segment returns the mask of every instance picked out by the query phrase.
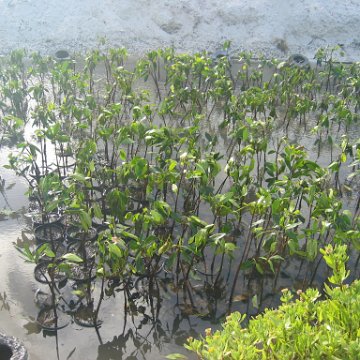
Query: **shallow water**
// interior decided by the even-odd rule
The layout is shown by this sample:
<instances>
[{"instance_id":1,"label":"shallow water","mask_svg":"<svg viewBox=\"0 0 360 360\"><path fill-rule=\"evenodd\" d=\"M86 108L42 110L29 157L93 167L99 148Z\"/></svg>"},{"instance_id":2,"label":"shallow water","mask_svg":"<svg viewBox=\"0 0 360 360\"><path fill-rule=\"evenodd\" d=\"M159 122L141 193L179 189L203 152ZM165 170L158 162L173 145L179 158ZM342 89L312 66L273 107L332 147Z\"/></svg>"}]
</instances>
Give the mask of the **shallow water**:
<instances>
[{"instance_id":1,"label":"shallow water","mask_svg":"<svg viewBox=\"0 0 360 360\"><path fill-rule=\"evenodd\" d=\"M173 352L184 352L182 345L188 336L202 333L206 327L210 326L209 322L199 323L196 315L185 315L181 309L181 305L177 306L173 294L169 289L167 294L162 293L160 298L155 292L153 308L157 309L158 314L149 313L150 304L144 300L140 299L136 301L137 308L146 309L143 313L136 312L130 316L129 312L125 317L124 300L119 292L116 297L111 297L104 301L101 312L101 319L103 323L98 333L92 328L88 328L77 325L69 316L65 315L66 319L71 322L67 327L57 332L57 338L54 333L43 331L36 322L36 318L40 310L35 303L35 294L38 289L48 293L47 286L38 283L33 277L34 265L30 263L25 263L14 245L28 242L33 243L33 237L30 220L23 214L27 211L28 201L24 194L27 189L25 182L15 176L12 171L1 168L1 178L5 180L7 185L14 184L10 189L5 191L0 198L0 209L10 209L16 213L0 220L0 242L1 246L0 259L0 327L6 334L18 337L25 345L28 350L32 360L57 359L57 346L60 359L143 359L157 359L162 355ZM8 150L2 149L0 161L3 166L7 161ZM144 289L148 284L143 284Z\"/></svg>"},{"instance_id":2,"label":"shallow water","mask_svg":"<svg viewBox=\"0 0 360 360\"><path fill-rule=\"evenodd\" d=\"M65 314L61 318L70 324L57 332L47 332L42 330L36 321L40 308L35 302L38 289L49 294L48 287L37 282L33 277L34 265L24 262L13 244L34 243L31 221L26 217L28 201L24 194L27 188L26 183L14 175L12 171L1 168L0 177L5 180L5 191L0 194L0 207L13 212L1 217L0 226L0 328L8 334L16 336L23 341L33 360L52 359L157 359L171 352L185 352L183 345L187 337L202 334L206 328L219 328L227 309L227 293L221 285L217 288L212 288L213 278L203 269L198 269L197 276L193 280L193 306L185 291L175 289L170 280L170 275L164 272L155 277L152 287L145 278L133 284L126 298L133 301L125 303L124 291L116 292L116 296L108 294L102 304L100 318L103 323L97 332L94 328L78 325L72 316ZM296 290L309 282L309 277L316 264L311 265L298 259L292 258L283 265L278 280L269 275L262 278L254 272L243 272L238 280L232 310L238 310L253 315L263 308L276 306L279 302L279 290L286 287ZM310 159L317 159L317 148L313 146L314 140L299 128L290 130L289 139L300 143L308 150ZM312 282L312 286L320 286L328 276L326 268L321 264ZM329 166L330 150L323 146L318 163L323 166ZM355 194L342 198L346 208L353 209ZM2 147L0 155L0 165L6 164L9 150ZM70 281L64 291L64 296L67 300L71 299L71 289L77 289ZM217 132L218 116L215 111L210 123L213 133ZM274 144L283 134L282 129L273 133ZM97 299L99 295L99 282L90 297ZM358 137L358 130L355 125L350 132L350 136ZM233 274L229 273L228 283L232 283ZM342 180L344 181L349 171L345 169ZM228 140L225 135L221 140L226 145ZM359 272L353 272L352 279L357 276ZM231 267L227 260L225 270ZM313 120L309 119L309 128Z\"/></svg>"},{"instance_id":3,"label":"shallow water","mask_svg":"<svg viewBox=\"0 0 360 360\"><path fill-rule=\"evenodd\" d=\"M115 297L110 296L103 302L100 318L103 322L97 334L94 328L88 328L77 325L70 316L64 315L70 324L65 328L57 332L57 337L42 330L35 321L39 310L35 303L35 293L39 288L48 293L47 286L36 282L33 275L34 265L25 263L15 248L14 243L19 245L25 241L33 242L31 227L28 219L23 215L28 204L25 194L26 184L14 176L10 170L2 169L1 175L8 185L15 181L15 185L1 196L0 208L11 209L17 213L16 217L8 217L0 221L0 240L1 244L0 265L1 269L0 276L0 326L7 334L16 336L23 341L33 360L56 359L58 346L59 359L155 359L172 352L185 352L182 346L187 337L202 334L207 327L218 328L218 323L226 313L226 295L221 288L212 290L210 283L200 281L193 283L198 290L196 294L196 313L184 299L181 293L172 290L168 283L166 274L161 274L157 279L160 292L154 289L152 305L146 295L144 299L136 297L137 291L133 291L135 308L125 310L122 292L116 293ZM259 309L255 306L258 301L259 308L272 307L279 303L278 290L287 287L296 289L302 286L307 265L303 264L300 272L301 260L292 259L283 269L276 284L272 277L263 280L255 274L241 275L235 294L233 309L255 315ZM320 286L328 275L325 268L321 266L312 284ZM3 148L1 161L3 165L7 155ZM138 288L147 292L147 284ZM92 297L97 298L96 292Z\"/></svg>"}]
</instances>

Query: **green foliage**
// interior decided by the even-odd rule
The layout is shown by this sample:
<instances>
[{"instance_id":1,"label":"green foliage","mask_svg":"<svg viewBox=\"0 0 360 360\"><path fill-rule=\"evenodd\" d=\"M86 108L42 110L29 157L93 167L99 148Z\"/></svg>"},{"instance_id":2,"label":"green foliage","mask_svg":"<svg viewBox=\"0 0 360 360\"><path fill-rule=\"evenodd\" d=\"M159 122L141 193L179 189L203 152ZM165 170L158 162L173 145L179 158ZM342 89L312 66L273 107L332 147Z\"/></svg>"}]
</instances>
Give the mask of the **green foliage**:
<instances>
[{"instance_id":1,"label":"green foliage","mask_svg":"<svg viewBox=\"0 0 360 360\"><path fill-rule=\"evenodd\" d=\"M262 314L251 320L247 328L242 328L240 324L245 317L236 312L228 316L222 331L216 331L213 335L209 329L207 336L202 340L191 339L186 347L197 354L200 359L325 359L356 359L360 351L359 339L360 335L358 325L360 321L359 313L360 293L360 281L356 281L350 286L343 289L337 288L328 300L316 301L320 294L315 290L310 289L300 295L298 299L294 302L284 304L275 310L267 310Z\"/></svg>"},{"instance_id":2,"label":"green foliage","mask_svg":"<svg viewBox=\"0 0 360 360\"><path fill-rule=\"evenodd\" d=\"M320 249L327 266L331 268L334 274L328 279L330 283L334 284L339 286L343 284L350 274L350 271L346 271L345 265L349 258L346 253L347 245L339 245L334 249L332 245L328 245L325 249Z\"/></svg>"},{"instance_id":3,"label":"green foliage","mask_svg":"<svg viewBox=\"0 0 360 360\"><path fill-rule=\"evenodd\" d=\"M326 247L325 260L334 271L331 283L342 286L349 273L340 263L345 255L333 255L329 244L350 246L357 252L360 248L360 197L357 186L360 173L360 145L356 137L359 117L360 63L347 65L335 62L335 49L318 51L316 66L296 67L290 62L260 58L254 62L252 54L243 52L231 60L227 55L230 43L226 42L222 53L215 59L205 52L193 54L176 54L173 49L153 50L134 63L128 64L126 49L95 49L87 54L83 67L72 61L56 61L49 57L17 51L0 59L0 146L9 146L14 142L6 167L28 182L31 208L37 209L43 221L49 220L53 212L63 216L65 227L73 226L82 238L78 246L67 255L56 253L54 246L35 249L25 246L21 252L27 259L36 262L49 257L52 269L59 268L71 276L71 270L87 270L86 279L97 277L99 281L88 287L90 293L100 285L98 310L106 292L111 295L120 287L132 302L128 290L143 277L156 277L166 271L173 290L187 308L196 313L198 304L208 303L203 310L213 321L218 319L216 307L226 306L230 311L238 290L246 288L244 277L266 279L275 283L284 270L291 269L292 261L302 261L300 278L306 270L316 272L319 267L310 263L320 261L319 250ZM253 305L260 308L263 297L252 293ZM85 238L92 233L95 244L89 245ZM304 281L311 282L316 273L307 274ZM284 292L283 301L289 302L291 295ZM221 300L211 298L216 292L221 294ZM102 230L99 237L94 226ZM293 270L289 281L296 277Z\"/></svg>"},{"instance_id":4,"label":"green foliage","mask_svg":"<svg viewBox=\"0 0 360 360\"><path fill-rule=\"evenodd\" d=\"M334 274L329 278L330 282L342 286L330 289L327 285L327 299L319 300L321 296L317 289L309 289L304 292L298 290L298 298L293 302L293 294L287 289L283 289L281 298L282 304L279 308L272 310L268 309L262 314L250 319L249 323L245 328L241 325L246 316L236 312L228 316L222 330L212 333L211 329L206 329L206 337L199 340L189 338L186 348L197 354L199 359L328 359L357 359L360 352L360 332L359 328L360 318L360 281L356 281L350 285L342 285L348 273L345 274L346 254L346 246L338 246L334 248L329 246L321 251L324 255L326 262L333 270Z\"/></svg>"}]
</instances>

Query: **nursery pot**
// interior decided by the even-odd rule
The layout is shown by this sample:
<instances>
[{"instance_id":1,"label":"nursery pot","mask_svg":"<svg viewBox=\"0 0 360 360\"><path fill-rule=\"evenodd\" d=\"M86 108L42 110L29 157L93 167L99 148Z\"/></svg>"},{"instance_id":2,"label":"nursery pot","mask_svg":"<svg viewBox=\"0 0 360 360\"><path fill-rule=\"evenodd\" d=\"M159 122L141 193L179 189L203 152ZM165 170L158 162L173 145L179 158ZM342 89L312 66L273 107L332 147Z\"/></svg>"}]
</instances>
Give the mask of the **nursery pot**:
<instances>
[{"instance_id":1,"label":"nursery pot","mask_svg":"<svg viewBox=\"0 0 360 360\"><path fill-rule=\"evenodd\" d=\"M63 49L59 49L61 50L56 51L54 55L54 57L57 62L66 61L70 61L71 59L70 55L68 51Z\"/></svg>"},{"instance_id":2,"label":"nursery pot","mask_svg":"<svg viewBox=\"0 0 360 360\"><path fill-rule=\"evenodd\" d=\"M52 280L57 283L60 282L64 281L67 277L65 273L61 271L55 266L56 267L51 267L49 268L51 261L44 260L35 266L34 271L34 276L37 281L43 284L47 284L51 282Z\"/></svg>"},{"instance_id":3,"label":"nursery pot","mask_svg":"<svg viewBox=\"0 0 360 360\"><path fill-rule=\"evenodd\" d=\"M98 233L95 228L91 227L87 230L82 229L81 227L75 226L69 226L66 231L67 239L69 243L76 242L96 241Z\"/></svg>"},{"instance_id":4,"label":"nursery pot","mask_svg":"<svg viewBox=\"0 0 360 360\"><path fill-rule=\"evenodd\" d=\"M52 242L49 246L50 250L54 251L55 257L57 259L66 254L68 251L67 247L63 242L59 241L60 242ZM40 258L40 261L51 261L52 259L45 254L42 254ZM44 244L45 243L41 243L36 247L36 251L37 250L43 246Z\"/></svg>"},{"instance_id":5,"label":"nursery pot","mask_svg":"<svg viewBox=\"0 0 360 360\"><path fill-rule=\"evenodd\" d=\"M95 242L89 241L84 241L86 242L80 241L82 242L72 242L68 245L67 250L68 253L73 253L77 255L81 258L82 258L85 264L94 264L97 253L97 246Z\"/></svg>"},{"instance_id":6,"label":"nursery pot","mask_svg":"<svg viewBox=\"0 0 360 360\"><path fill-rule=\"evenodd\" d=\"M84 327L97 327L101 326L102 322L102 320L96 319L96 322L95 320L95 316L96 312L93 307L92 304L84 305L85 304L81 305L73 315L74 321L77 325Z\"/></svg>"},{"instance_id":7,"label":"nursery pot","mask_svg":"<svg viewBox=\"0 0 360 360\"><path fill-rule=\"evenodd\" d=\"M46 242L50 243L54 242L61 241L64 239L63 230L62 226L59 225L54 223L50 223L46 224L40 225L39 226L35 228L35 232L34 232L36 240L38 243L42 243Z\"/></svg>"},{"instance_id":8,"label":"nursery pot","mask_svg":"<svg viewBox=\"0 0 360 360\"><path fill-rule=\"evenodd\" d=\"M36 320L39 325L40 325L42 329L51 332L56 331L64 328L69 325L69 322L66 316L66 314L64 314L58 309L55 310L55 307L46 307L42 309L39 312Z\"/></svg>"},{"instance_id":9,"label":"nursery pot","mask_svg":"<svg viewBox=\"0 0 360 360\"><path fill-rule=\"evenodd\" d=\"M41 225L51 224L55 224L60 225L61 223L61 215L57 213L45 213L40 212L36 213L32 213L31 218L33 223L33 227L36 228Z\"/></svg>"},{"instance_id":10,"label":"nursery pot","mask_svg":"<svg viewBox=\"0 0 360 360\"><path fill-rule=\"evenodd\" d=\"M28 354L26 349L15 337L9 336L6 335L0 332L0 360L27 360L28 358Z\"/></svg>"},{"instance_id":11,"label":"nursery pot","mask_svg":"<svg viewBox=\"0 0 360 360\"><path fill-rule=\"evenodd\" d=\"M93 281L96 277L96 267L92 264L72 264L70 267L68 275L68 279L72 280L78 283L84 283L89 281Z\"/></svg>"},{"instance_id":12,"label":"nursery pot","mask_svg":"<svg viewBox=\"0 0 360 360\"><path fill-rule=\"evenodd\" d=\"M306 68L310 67L310 64L308 58L300 54L294 54L290 56L288 60L288 64L291 66L301 67L302 68Z\"/></svg>"}]
</instances>

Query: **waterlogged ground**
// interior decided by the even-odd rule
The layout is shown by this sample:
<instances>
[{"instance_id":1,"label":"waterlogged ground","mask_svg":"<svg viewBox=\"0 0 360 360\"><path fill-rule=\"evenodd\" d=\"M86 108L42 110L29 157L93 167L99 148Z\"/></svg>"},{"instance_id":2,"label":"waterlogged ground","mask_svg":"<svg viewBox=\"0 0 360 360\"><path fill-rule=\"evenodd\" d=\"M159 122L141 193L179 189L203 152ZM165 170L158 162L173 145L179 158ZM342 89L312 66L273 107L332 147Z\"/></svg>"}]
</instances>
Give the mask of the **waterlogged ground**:
<instances>
[{"instance_id":1,"label":"waterlogged ground","mask_svg":"<svg viewBox=\"0 0 360 360\"><path fill-rule=\"evenodd\" d=\"M172 275L163 269L151 282L147 277L135 279L124 298L124 291L118 288L114 293L108 291L102 304L100 314L101 326L97 329L80 325L65 310L60 316L59 322L66 327L56 332L49 332L41 329L36 320L43 305L39 301L39 290L48 293L47 286L39 283L34 279L34 265L24 261L14 245L34 244L32 223L28 216L27 184L8 170L2 168L0 172L1 179L0 212L0 328L10 335L14 335L23 341L28 350L32 360L55 359L95 359L99 360L114 359L158 359L172 352L186 353L182 346L188 337L203 334L205 329L210 327L216 329L224 318L228 307L229 289L221 285L227 280L231 285L234 274L229 272L229 278L219 282L217 287L213 286L213 276L208 274L208 269L197 269L192 280L193 296L192 302L197 306L190 306L185 291L176 289L172 281ZM241 273L234 294L232 310L238 310L252 315L267 307L275 307L279 302L279 291L286 287L296 290L309 284L320 287L329 274L323 264L310 264L297 258L292 258L284 263L277 278L270 274L262 277L255 271ZM331 155L331 148L323 145L320 150L314 144L314 139L302 125L291 127L287 134L290 142L298 143L308 151L310 159L315 160L322 166L328 166L332 155L335 159L339 152L336 148ZM222 115L215 109L209 120L207 131L212 135L218 133L217 125ZM344 193L342 200L344 208L354 211L357 192ZM273 133L270 141L274 147L284 134L283 128L279 126ZM352 279L359 277L359 269L353 269L358 255L352 254L350 263ZM356 123L349 127L348 135L351 141L358 138L359 134ZM70 304L74 297L68 286L62 295L65 304ZM0 154L0 165L6 164L10 149L3 147ZM235 251L233 263L227 259L223 268L231 268L236 262L239 253ZM340 179L343 184L350 171L347 162ZM200 217L211 223L211 218L203 207L200 212ZM223 147L229 143L228 137L220 132L219 137ZM96 299L99 297L99 283L91 296ZM310 117L307 121L307 127L312 128L315 120ZM243 227L248 226L244 217ZM212 254L206 254L210 260ZM338 144L341 139L334 139ZM243 246L240 240L238 247ZM138 87L144 86L141 82Z\"/></svg>"},{"instance_id":2,"label":"waterlogged ground","mask_svg":"<svg viewBox=\"0 0 360 360\"><path fill-rule=\"evenodd\" d=\"M196 336L207 328L218 328L217 320L221 320L226 310L226 297L221 289L211 289L197 298L197 305L204 313L198 313L182 304L178 294L171 288L169 279L163 274L158 277L158 284L152 289L153 302L146 301L136 294L148 293L148 281L140 281L134 294L135 309L125 311L124 299L121 292L107 298L103 304L100 318L103 322L97 333L94 328L87 328L76 324L70 317L65 315L62 319L69 325L55 333L43 331L35 321L40 310L35 301L38 288L46 291L46 287L38 283L33 276L34 264L25 263L13 244L19 245L32 239L32 223L26 215L28 203L27 198L24 194L27 188L25 183L20 180L9 170L1 169L1 178L6 181L0 199L0 209L3 209L0 222L0 240L1 244L0 265L0 326L7 334L16 336L24 342L33 360L57 359L57 347L60 359L155 359L172 352L184 352L182 345L188 336ZM301 265L301 261L292 259L282 272L275 286L273 277L263 281L259 276L244 278L238 282L246 285L239 286L234 301L234 310L255 314L260 308L276 306L279 301L278 289L288 287L296 289L302 287L307 265ZM324 268L320 268L312 284L320 286L327 276ZM8 150L1 151L1 164L7 161ZM320 161L327 163L328 151L323 149ZM200 280L197 285L200 295L204 285ZM344 203L353 207L350 196ZM352 273L352 278L356 278L356 273Z\"/></svg>"},{"instance_id":3,"label":"waterlogged ground","mask_svg":"<svg viewBox=\"0 0 360 360\"><path fill-rule=\"evenodd\" d=\"M162 355L176 351L183 351L182 345L188 336L203 332L206 327L210 326L209 322L199 323L196 317L190 314L186 314L186 310L176 306L176 300L170 289L161 292L161 296L154 290L154 297L152 305L137 299L137 306L144 310L143 314L136 311L125 316L124 301L121 293L107 299L104 303L101 318L103 324L97 333L93 328L87 328L76 324L72 321L70 316L64 316L64 321L70 325L56 333L43 331L36 321L40 309L36 302L36 292L40 289L47 290L46 286L38 283L33 277L34 265L23 260L13 244L21 245L25 242L33 242L32 223L26 215L28 203L27 198L24 194L27 189L26 185L9 170L1 169L1 178L5 183L5 189L1 192L0 203L0 242L1 246L0 261L0 328L9 335L19 337L28 350L32 360L56 359L58 355L60 359L157 359ZM2 149L0 163L4 165L7 161L8 151ZM146 291L147 283L139 281L138 287L140 291ZM156 316L157 321L152 321L152 316ZM166 288L166 278L162 284ZM151 306L154 313L150 313Z\"/></svg>"}]
</instances>

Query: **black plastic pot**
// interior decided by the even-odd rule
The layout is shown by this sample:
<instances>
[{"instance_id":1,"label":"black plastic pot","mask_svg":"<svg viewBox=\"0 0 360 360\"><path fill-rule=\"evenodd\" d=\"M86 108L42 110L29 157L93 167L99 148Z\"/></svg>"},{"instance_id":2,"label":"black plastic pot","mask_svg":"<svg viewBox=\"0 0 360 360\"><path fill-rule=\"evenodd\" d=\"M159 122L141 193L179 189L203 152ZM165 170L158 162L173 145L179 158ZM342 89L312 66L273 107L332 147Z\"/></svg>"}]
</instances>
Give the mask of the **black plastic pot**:
<instances>
[{"instance_id":1,"label":"black plastic pot","mask_svg":"<svg viewBox=\"0 0 360 360\"><path fill-rule=\"evenodd\" d=\"M68 279L72 280L78 283L82 283L94 280L96 277L96 267L92 264L87 265L79 264L71 264L70 267L68 274Z\"/></svg>"},{"instance_id":2,"label":"black plastic pot","mask_svg":"<svg viewBox=\"0 0 360 360\"><path fill-rule=\"evenodd\" d=\"M95 218L95 216L92 220L92 227L93 227L98 231L96 232L100 233L108 229L109 229L109 223L104 221L103 219Z\"/></svg>"},{"instance_id":3,"label":"black plastic pot","mask_svg":"<svg viewBox=\"0 0 360 360\"><path fill-rule=\"evenodd\" d=\"M77 255L84 260L87 264L94 263L96 257L97 251L97 244L91 241L88 241L84 242L73 242L68 245L67 250L68 253L73 253Z\"/></svg>"},{"instance_id":4,"label":"black plastic pot","mask_svg":"<svg viewBox=\"0 0 360 360\"><path fill-rule=\"evenodd\" d=\"M71 59L69 52L66 50L63 49L56 51L54 55L55 60L59 62L64 61L70 61Z\"/></svg>"},{"instance_id":5,"label":"black plastic pot","mask_svg":"<svg viewBox=\"0 0 360 360\"><path fill-rule=\"evenodd\" d=\"M78 309L73 315L74 321L77 325L84 327L100 327L102 323L102 320L97 319L96 323L94 320L95 316L95 310L94 310L92 305L81 305Z\"/></svg>"},{"instance_id":6,"label":"black plastic pot","mask_svg":"<svg viewBox=\"0 0 360 360\"><path fill-rule=\"evenodd\" d=\"M96 229L92 227L85 231L85 230L77 226L71 226L67 228L66 233L67 238L68 242L76 242L95 241L97 238L98 233Z\"/></svg>"},{"instance_id":7,"label":"black plastic pot","mask_svg":"<svg viewBox=\"0 0 360 360\"><path fill-rule=\"evenodd\" d=\"M59 241L57 242L53 242L49 245L50 249L54 252L55 256L56 260L57 259L64 255L68 252L67 247L64 243L64 242ZM52 259L44 254L43 253L40 260L43 261L51 261ZM36 248L37 251L42 245L43 247L44 243L40 243Z\"/></svg>"},{"instance_id":8,"label":"black plastic pot","mask_svg":"<svg viewBox=\"0 0 360 360\"><path fill-rule=\"evenodd\" d=\"M52 268L48 268L51 263L50 261L43 261L36 265L36 266L34 270L34 276L37 281L41 283L46 284L50 283L52 280L58 283L59 282L64 281L67 277L65 273L59 270L56 266Z\"/></svg>"},{"instance_id":9,"label":"black plastic pot","mask_svg":"<svg viewBox=\"0 0 360 360\"><path fill-rule=\"evenodd\" d=\"M57 213L49 213L47 214L39 212L31 214L31 218L33 223L33 227L36 228L41 225L50 224L55 224L60 225L61 223L61 215Z\"/></svg>"},{"instance_id":10,"label":"black plastic pot","mask_svg":"<svg viewBox=\"0 0 360 360\"><path fill-rule=\"evenodd\" d=\"M28 358L28 354L26 349L16 338L11 336L7 336L4 334L0 332L0 360L27 360Z\"/></svg>"},{"instance_id":11,"label":"black plastic pot","mask_svg":"<svg viewBox=\"0 0 360 360\"><path fill-rule=\"evenodd\" d=\"M62 241L64 240L64 235L62 226L52 223L48 223L50 224L44 224L37 227L36 228L34 232L35 236L37 242L40 243L49 242L47 243Z\"/></svg>"},{"instance_id":12,"label":"black plastic pot","mask_svg":"<svg viewBox=\"0 0 360 360\"><path fill-rule=\"evenodd\" d=\"M302 68L309 68L310 66L310 64L308 58L300 54L294 54L289 57L288 61L287 61L290 66L294 66Z\"/></svg>"},{"instance_id":13,"label":"black plastic pot","mask_svg":"<svg viewBox=\"0 0 360 360\"><path fill-rule=\"evenodd\" d=\"M64 314L58 309L57 308L55 312L55 308L51 307L48 307L41 309L37 317L37 322L41 327L43 330L50 331L56 331L61 329L69 325L69 321L67 318L66 314Z\"/></svg>"}]
</instances>

